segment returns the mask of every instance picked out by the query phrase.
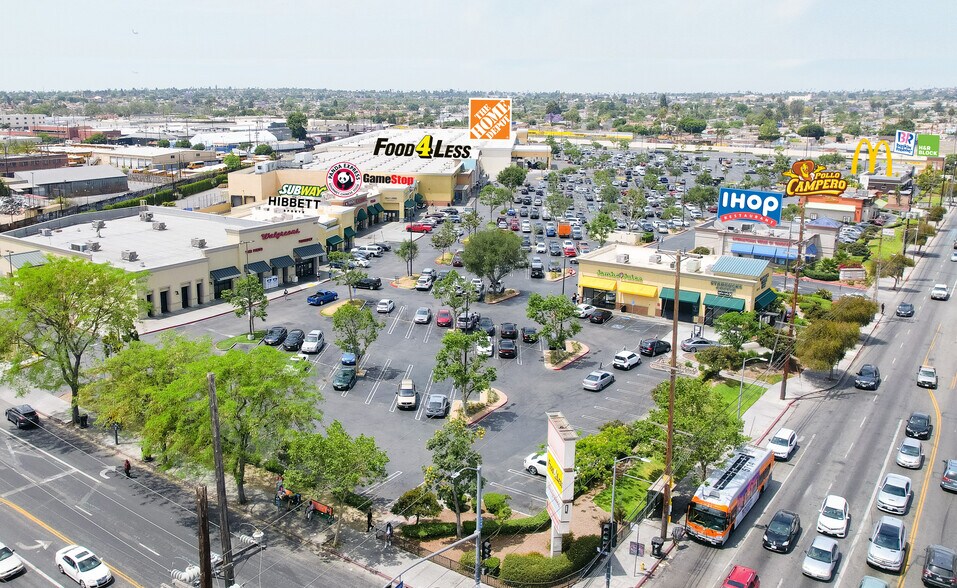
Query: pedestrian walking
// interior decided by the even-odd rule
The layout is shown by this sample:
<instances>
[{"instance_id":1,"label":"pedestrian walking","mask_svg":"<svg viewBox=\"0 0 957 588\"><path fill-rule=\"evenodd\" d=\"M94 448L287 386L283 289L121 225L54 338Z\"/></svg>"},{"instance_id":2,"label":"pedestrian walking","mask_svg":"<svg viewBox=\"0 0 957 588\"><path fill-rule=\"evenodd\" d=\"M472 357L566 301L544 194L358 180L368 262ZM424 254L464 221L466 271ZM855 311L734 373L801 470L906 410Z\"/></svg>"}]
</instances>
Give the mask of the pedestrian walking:
<instances>
[{"instance_id":1,"label":"pedestrian walking","mask_svg":"<svg viewBox=\"0 0 957 588\"><path fill-rule=\"evenodd\" d=\"M883 315L885 310L885 306L884 303L881 303L881 314Z\"/></svg>"},{"instance_id":2,"label":"pedestrian walking","mask_svg":"<svg viewBox=\"0 0 957 588\"><path fill-rule=\"evenodd\" d=\"M130 462L128 459L124 460L123 469L125 474L127 478L131 478L131 464Z\"/></svg>"},{"instance_id":3,"label":"pedestrian walking","mask_svg":"<svg viewBox=\"0 0 957 588\"><path fill-rule=\"evenodd\" d=\"M373 528L373 515L371 510L370 508L367 512L367 532L371 532Z\"/></svg>"},{"instance_id":4,"label":"pedestrian walking","mask_svg":"<svg viewBox=\"0 0 957 588\"><path fill-rule=\"evenodd\" d=\"M288 300L288 289L284 289L283 295L284 297L284 301Z\"/></svg>"},{"instance_id":5,"label":"pedestrian walking","mask_svg":"<svg viewBox=\"0 0 957 588\"><path fill-rule=\"evenodd\" d=\"M392 538L393 532L393 527L390 521L386 526L386 534L385 532L386 545L391 545Z\"/></svg>"}]
</instances>

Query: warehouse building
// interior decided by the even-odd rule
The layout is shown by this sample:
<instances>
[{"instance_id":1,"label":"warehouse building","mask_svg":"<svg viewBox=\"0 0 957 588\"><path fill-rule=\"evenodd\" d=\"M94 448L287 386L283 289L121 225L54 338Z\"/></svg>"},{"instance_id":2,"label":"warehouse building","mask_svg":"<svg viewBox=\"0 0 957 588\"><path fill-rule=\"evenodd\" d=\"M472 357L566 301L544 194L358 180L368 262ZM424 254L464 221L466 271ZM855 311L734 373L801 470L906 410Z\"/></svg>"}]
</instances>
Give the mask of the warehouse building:
<instances>
[{"instance_id":1,"label":"warehouse building","mask_svg":"<svg viewBox=\"0 0 957 588\"><path fill-rule=\"evenodd\" d=\"M49 198L70 198L127 192L128 188L127 176L121 170L108 166L83 166L33 171L15 172L14 178L24 183L19 188L32 194Z\"/></svg>"}]
</instances>

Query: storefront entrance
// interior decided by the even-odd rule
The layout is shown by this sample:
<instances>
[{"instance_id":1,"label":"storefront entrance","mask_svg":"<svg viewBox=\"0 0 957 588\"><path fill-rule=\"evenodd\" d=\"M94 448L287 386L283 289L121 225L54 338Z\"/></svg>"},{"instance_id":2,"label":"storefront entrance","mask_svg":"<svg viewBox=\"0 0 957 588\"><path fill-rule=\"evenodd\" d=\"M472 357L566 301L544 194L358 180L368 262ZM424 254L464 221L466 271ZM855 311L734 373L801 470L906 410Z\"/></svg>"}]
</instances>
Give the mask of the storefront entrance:
<instances>
[{"instance_id":1,"label":"storefront entrance","mask_svg":"<svg viewBox=\"0 0 957 588\"><path fill-rule=\"evenodd\" d=\"M316 276L316 258L310 258L306 259L302 259L296 262L295 270L297 277L300 281L305 278L311 278Z\"/></svg>"},{"instance_id":2,"label":"storefront entrance","mask_svg":"<svg viewBox=\"0 0 957 588\"><path fill-rule=\"evenodd\" d=\"M698 315L700 306L700 294L697 292L682 290L679 293L679 298L677 307L678 315L678 320L684 322L693 322ZM674 289L670 288L661 288L660 297L662 305L662 316L670 319L674 318Z\"/></svg>"},{"instance_id":3,"label":"storefront entrance","mask_svg":"<svg viewBox=\"0 0 957 588\"><path fill-rule=\"evenodd\" d=\"M214 299L222 299L222 293L226 290L232 289L232 279L227 279L214 282Z\"/></svg>"},{"instance_id":4,"label":"storefront entrance","mask_svg":"<svg viewBox=\"0 0 957 588\"><path fill-rule=\"evenodd\" d=\"M611 309L615 309L617 295L615 291L609 291L592 288L583 288L582 293L582 302L586 304L590 304L599 308Z\"/></svg>"}]
</instances>

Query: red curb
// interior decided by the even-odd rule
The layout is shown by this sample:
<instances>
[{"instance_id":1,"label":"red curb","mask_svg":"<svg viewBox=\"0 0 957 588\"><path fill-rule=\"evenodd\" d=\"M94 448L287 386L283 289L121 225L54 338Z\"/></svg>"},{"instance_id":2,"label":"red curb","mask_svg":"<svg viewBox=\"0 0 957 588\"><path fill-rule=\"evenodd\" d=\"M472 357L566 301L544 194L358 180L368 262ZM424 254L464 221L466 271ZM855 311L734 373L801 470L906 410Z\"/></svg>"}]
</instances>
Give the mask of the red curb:
<instances>
[{"instance_id":1,"label":"red curb","mask_svg":"<svg viewBox=\"0 0 957 588\"><path fill-rule=\"evenodd\" d=\"M669 547L664 552L664 557L657 559L653 565L648 569L640 580L635 584L635 588L639 588L650 578L657 568L667 557L673 551L676 546L676 542L672 541Z\"/></svg>"},{"instance_id":2,"label":"red curb","mask_svg":"<svg viewBox=\"0 0 957 588\"><path fill-rule=\"evenodd\" d=\"M477 424L506 404L508 401L507 395L499 390L497 390L500 396L499 402L498 402L490 409L485 413L480 415L467 422L467 425L470 426Z\"/></svg>"}]
</instances>

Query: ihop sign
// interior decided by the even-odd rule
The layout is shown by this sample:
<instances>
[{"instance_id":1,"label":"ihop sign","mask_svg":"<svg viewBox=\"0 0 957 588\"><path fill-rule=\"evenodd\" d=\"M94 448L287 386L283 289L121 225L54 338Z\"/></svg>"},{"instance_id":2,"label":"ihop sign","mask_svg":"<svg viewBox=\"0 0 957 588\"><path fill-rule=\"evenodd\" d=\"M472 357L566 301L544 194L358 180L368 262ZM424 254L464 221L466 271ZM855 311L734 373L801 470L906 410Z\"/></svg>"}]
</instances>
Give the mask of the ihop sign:
<instances>
[{"instance_id":1,"label":"ihop sign","mask_svg":"<svg viewBox=\"0 0 957 588\"><path fill-rule=\"evenodd\" d=\"M773 227L780 224L783 194L774 192L763 192L731 188L721 188L719 193L718 214L719 220L723 222L734 220L747 220L761 222Z\"/></svg>"}]
</instances>

